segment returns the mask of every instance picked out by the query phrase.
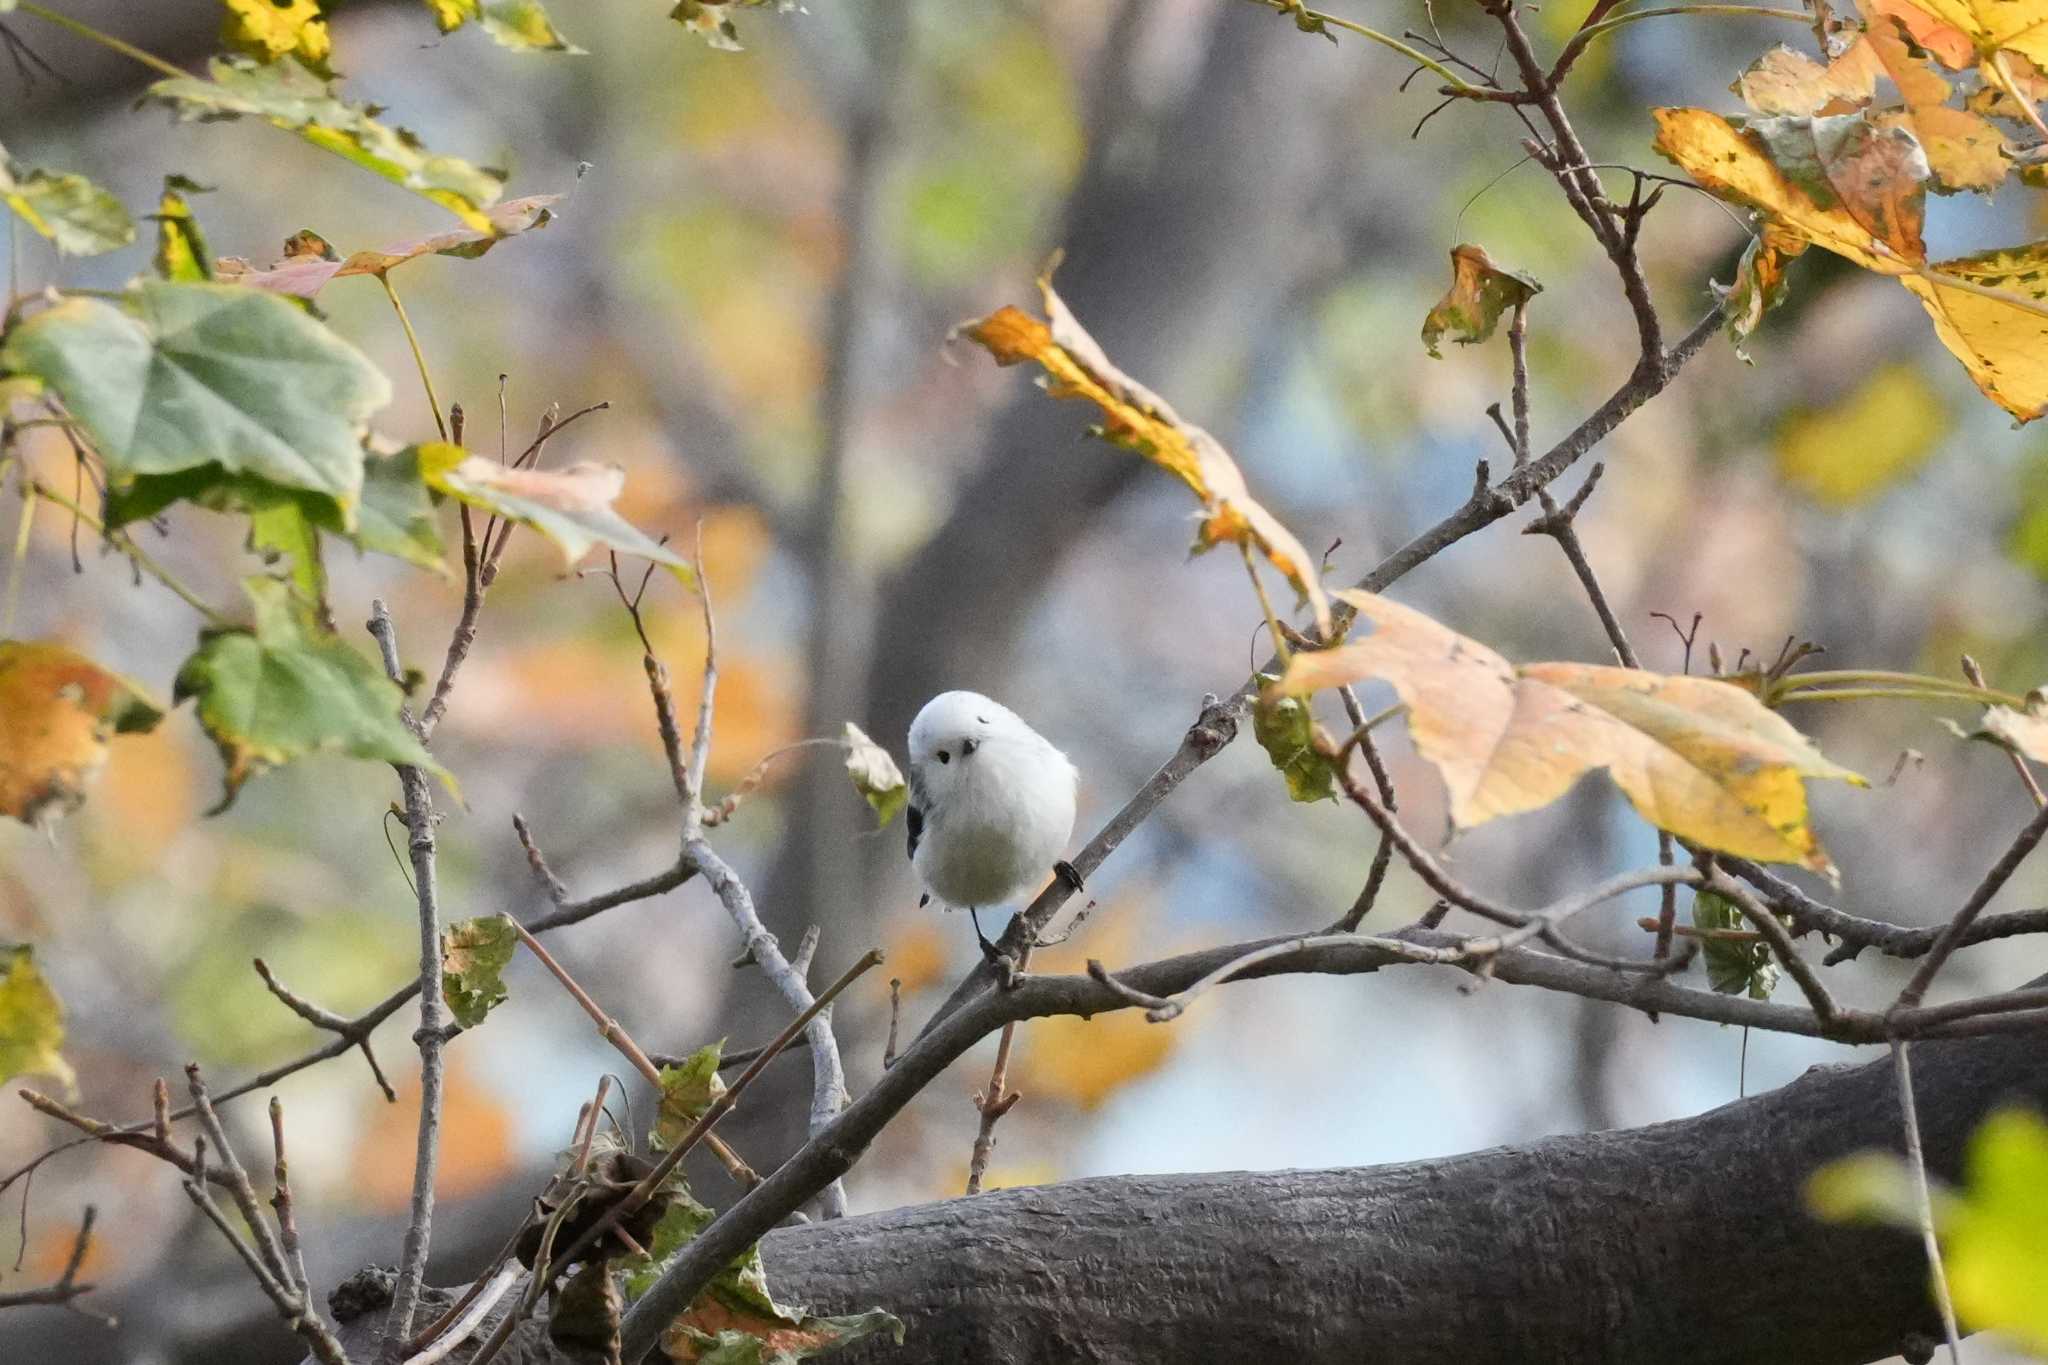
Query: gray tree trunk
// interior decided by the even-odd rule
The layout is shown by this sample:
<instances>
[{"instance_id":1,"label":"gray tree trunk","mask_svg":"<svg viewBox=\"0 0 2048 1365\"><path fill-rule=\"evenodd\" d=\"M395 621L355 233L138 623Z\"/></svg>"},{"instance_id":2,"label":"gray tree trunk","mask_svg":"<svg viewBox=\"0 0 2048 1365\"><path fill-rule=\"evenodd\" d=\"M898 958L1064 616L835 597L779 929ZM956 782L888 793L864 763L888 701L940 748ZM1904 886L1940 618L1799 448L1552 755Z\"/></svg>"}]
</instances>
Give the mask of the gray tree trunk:
<instances>
[{"instance_id":1,"label":"gray tree trunk","mask_svg":"<svg viewBox=\"0 0 2048 1365\"><path fill-rule=\"evenodd\" d=\"M770 1233L762 1247L777 1296L833 1313L886 1305L909 1324L904 1347L863 1345L838 1358L895 1365L1265 1361L1479 1365L1527 1361L1854 1364L1889 1355L1936 1329L1918 1240L1896 1231L1821 1225L1803 1211L1802 1184L1819 1164L1857 1150L1903 1146L1889 1060L1856 1067L1817 1068L1787 1087L1688 1119L1637 1129L1568 1137L1441 1160L1360 1169L1102 1178L953 1200ZM2012 1100L2048 1107L2048 1049L2037 1036L1915 1044L1918 1097L1930 1167L1955 1179L1967 1137L1992 1108ZM381 1319L373 1313L353 1323L356 1342ZM537 1344L533 1362L557 1360Z\"/></svg>"}]
</instances>

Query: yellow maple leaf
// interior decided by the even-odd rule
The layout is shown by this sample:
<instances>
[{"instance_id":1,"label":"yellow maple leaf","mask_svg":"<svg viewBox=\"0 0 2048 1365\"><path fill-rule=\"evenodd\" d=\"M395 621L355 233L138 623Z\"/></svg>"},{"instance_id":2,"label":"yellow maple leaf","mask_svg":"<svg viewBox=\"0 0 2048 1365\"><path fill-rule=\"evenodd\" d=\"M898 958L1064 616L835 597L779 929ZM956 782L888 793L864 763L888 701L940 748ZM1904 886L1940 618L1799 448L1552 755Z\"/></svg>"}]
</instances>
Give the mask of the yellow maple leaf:
<instances>
[{"instance_id":1,"label":"yellow maple leaf","mask_svg":"<svg viewBox=\"0 0 2048 1365\"><path fill-rule=\"evenodd\" d=\"M1905 276L1900 283L1921 299L1943 344L1960 359L1980 389L2020 421L2031 421L2048 408L2048 240L1933 264L1926 275Z\"/></svg>"},{"instance_id":2,"label":"yellow maple leaf","mask_svg":"<svg viewBox=\"0 0 2048 1365\"><path fill-rule=\"evenodd\" d=\"M1768 861L1796 862L1832 876L1832 865L1808 826L1804 778L1831 778L1866 785L1859 775L1828 762L1806 737L1744 690L1719 680L1566 662L1517 665L1415 610L1362 591L1337 593L1375 627L1369 637L1327 650L1297 653L1277 688L1295 695L1375 677L1390 682L1406 707L1410 733L1418 752L1437 769L1447 787L1453 821L1462 828L1543 806L1561 796L1589 770L1605 767L1639 814L1661 828L1706 847Z\"/></svg>"},{"instance_id":3,"label":"yellow maple leaf","mask_svg":"<svg viewBox=\"0 0 2048 1365\"><path fill-rule=\"evenodd\" d=\"M958 330L984 346L1001 366L1032 360L1044 367L1052 396L1085 398L1100 407L1106 419L1099 432L1106 440L1139 454L1182 479L1203 503L1204 515L1196 541L1197 550L1228 541L1259 551L1296 587L1323 632L1330 630L1328 601L1320 582L1319 565L1279 520L1251 496L1241 471L1221 443L1203 429L1182 419L1165 400L1117 369L1051 287L1050 267L1037 279L1047 316L1043 322L1009 305Z\"/></svg>"}]
</instances>

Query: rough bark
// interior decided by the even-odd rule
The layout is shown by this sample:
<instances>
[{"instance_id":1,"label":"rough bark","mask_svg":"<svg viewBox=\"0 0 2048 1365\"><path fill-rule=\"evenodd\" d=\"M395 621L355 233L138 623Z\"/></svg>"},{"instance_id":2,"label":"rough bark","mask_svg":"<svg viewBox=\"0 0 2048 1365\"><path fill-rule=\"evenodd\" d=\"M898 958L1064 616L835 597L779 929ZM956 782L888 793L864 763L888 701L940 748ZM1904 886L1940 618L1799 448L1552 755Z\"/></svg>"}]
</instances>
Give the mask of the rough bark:
<instances>
[{"instance_id":1,"label":"rough bark","mask_svg":"<svg viewBox=\"0 0 2048 1365\"><path fill-rule=\"evenodd\" d=\"M1104 1178L979 1196L771 1232L762 1247L777 1294L831 1312L885 1304L908 1322L906 1345L859 1348L838 1359L906 1365L966 1361L1011 1365L1069 1362L1401 1361L1405 1365L1553 1360L1687 1363L1775 1361L1848 1365L1885 1356L1934 1324L1917 1240L1888 1230L1821 1226L1803 1212L1804 1178L1823 1161L1868 1147L1902 1147L1889 1060L1856 1067L1816 1068L1788 1087L1692 1118L1639 1129L1568 1137L1447 1159L1359 1169ZM1992 1107L2012 1099L2048 1105L2048 1053L2037 1036L1916 1043L1918 1093L1930 1166L1953 1179L1966 1138Z\"/></svg>"}]
</instances>

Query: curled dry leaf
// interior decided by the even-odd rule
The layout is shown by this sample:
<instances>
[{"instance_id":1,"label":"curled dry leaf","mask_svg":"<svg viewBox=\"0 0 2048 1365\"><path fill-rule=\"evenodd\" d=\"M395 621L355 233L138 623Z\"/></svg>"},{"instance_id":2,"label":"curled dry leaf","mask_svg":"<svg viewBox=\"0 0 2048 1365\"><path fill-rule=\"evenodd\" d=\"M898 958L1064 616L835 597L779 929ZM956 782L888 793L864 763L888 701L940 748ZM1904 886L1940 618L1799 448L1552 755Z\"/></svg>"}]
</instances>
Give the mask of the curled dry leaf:
<instances>
[{"instance_id":1,"label":"curled dry leaf","mask_svg":"<svg viewBox=\"0 0 2048 1365\"><path fill-rule=\"evenodd\" d=\"M909 793L906 780L890 754L851 722L846 722L843 742L846 749L846 768L854 784L876 813L879 825L886 826L907 801Z\"/></svg>"},{"instance_id":2,"label":"curled dry leaf","mask_svg":"<svg viewBox=\"0 0 2048 1365\"><path fill-rule=\"evenodd\" d=\"M1330 649L1297 653L1275 691L1297 695L1377 677L1389 682L1406 705L1411 739L1447 784L1453 821L1460 829L1545 805L1563 795L1587 770L1605 767L1640 815L1659 827L1705 847L1766 861L1795 862L1832 876L1834 868L1808 826L1804 779L1829 778L1867 786L1861 777L1826 760L1805 736L1747 692L1723 681L1565 662L1512 665L1497 653L1400 604L1361 591L1337 594L1376 627L1369 637Z\"/></svg>"},{"instance_id":3,"label":"curled dry leaf","mask_svg":"<svg viewBox=\"0 0 2048 1365\"><path fill-rule=\"evenodd\" d=\"M2024 709L1998 706L1987 707L1976 729L1967 731L1951 722L1945 722L1959 738L1985 740L2004 748L2017 755L2039 762L2048 762L2048 686L2028 692Z\"/></svg>"},{"instance_id":4,"label":"curled dry leaf","mask_svg":"<svg viewBox=\"0 0 2048 1365\"><path fill-rule=\"evenodd\" d=\"M1194 546L1199 551L1227 541L1257 550L1296 587L1324 634L1330 630L1329 602L1319 580L1319 565L1285 526L1250 495L1242 473L1224 447L1203 429L1183 420L1165 400L1116 368L1051 287L1050 268L1037 279L1048 318L1043 322L1010 305L957 330L985 347L1001 366L1034 360L1045 369L1047 391L1054 397L1087 399L1101 408L1106 420L1095 432L1106 440L1142 456L1181 478L1204 504L1204 515Z\"/></svg>"},{"instance_id":5,"label":"curled dry leaf","mask_svg":"<svg viewBox=\"0 0 2048 1365\"><path fill-rule=\"evenodd\" d=\"M302 298L312 298L333 279L354 276L375 276L429 253L470 259L481 256L503 238L547 226L563 196L551 194L508 200L490 209L485 215L489 230L465 227L398 244L340 257L320 236L306 231L286 241L284 255L271 265L258 270L239 257L223 258L213 267L220 279Z\"/></svg>"},{"instance_id":6,"label":"curled dry leaf","mask_svg":"<svg viewBox=\"0 0 2048 1365\"><path fill-rule=\"evenodd\" d=\"M61 1004L35 964L33 949L26 945L0 945L0 1082L10 1081L17 1076L32 1074L54 1077L69 1091L75 1084L75 1073L59 1052L64 1036Z\"/></svg>"},{"instance_id":7,"label":"curled dry leaf","mask_svg":"<svg viewBox=\"0 0 2048 1365\"><path fill-rule=\"evenodd\" d=\"M582 462L556 470L517 468L473 455L450 443L436 442L419 446L422 470L429 485L468 504L532 527L559 547L571 568L599 545L664 564L689 586L695 586L695 572L687 562L625 521L611 506L624 488L625 472L620 465Z\"/></svg>"},{"instance_id":8,"label":"curled dry leaf","mask_svg":"<svg viewBox=\"0 0 2048 1365\"><path fill-rule=\"evenodd\" d=\"M1504 311L1524 305L1540 291L1542 286L1526 276L1495 266L1481 246L1462 244L1452 249L1453 283L1427 316L1420 332L1430 356L1440 358L1438 343L1447 333L1457 344L1468 345L1485 341L1493 334Z\"/></svg>"},{"instance_id":9,"label":"curled dry leaf","mask_svg":"<svg viewBox=\"0 0 2048 1365\"><path fill-rule=\"evenodd\" d=\"M0 640L0 812L37 828L46 828L82 804L89 783L108 759L108 739L115 733L147 732L157 724L163 714L135 685L66 647L45 642Z\"/></svg>"},{"instance_id":10,"label":"curled dry leaf","mask_svg":"<svg viewBox=\"0 0 2048 1365\"><path fill-rule=\"evenodd\" d=\"M558 52L568 54L580 54L584 51L572 44L559 33L543 6L536 0L425 0L442 32L450 32L469 22L477 22L500 45L514 50Z\"/></svg>"}]
</instances>

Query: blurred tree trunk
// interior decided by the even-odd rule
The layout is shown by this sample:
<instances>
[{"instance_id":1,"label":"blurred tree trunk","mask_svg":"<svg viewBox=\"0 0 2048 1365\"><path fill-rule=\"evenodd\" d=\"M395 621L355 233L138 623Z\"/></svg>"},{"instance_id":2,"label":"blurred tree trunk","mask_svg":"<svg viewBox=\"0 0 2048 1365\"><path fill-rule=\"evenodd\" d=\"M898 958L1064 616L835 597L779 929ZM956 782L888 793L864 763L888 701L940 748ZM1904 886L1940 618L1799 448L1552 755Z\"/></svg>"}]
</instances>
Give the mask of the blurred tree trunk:
<instances>
[{"instance_id":1,"label":"blurred tree trunk","mask_svg":"<svg viewBox=\"0 0 2048 1365\"><path fill-rule=\"evenodd\" d=\"M1401 1361L1403 1365L1507 1365L1530 1361L1698 1362L1797 1361L1805 1365L1854 1365L1896 1352L1910 1335L1937 1331L1919 1239L1895 1230L1822 1225L1805 1212L1801 1189L1818 1165L1867 1147L1901 1151L1899 1108L1889 1058L1857 1067L1815 1068L1790 1086L1686 1120L1415 1163L1364 1169L1103 1178L978 1196L772 1232L761 1245L777 1296L835 1313L885 1305L908 1323L905 1347L858 1347L835 1359L905 1365L966 1361L1011 1365L1069 1362ZM1929 1166L1954 1179L1966 1139L1993 1107L2016 1099L2048 1106L2048 1056L2033 1035L1915 1044L1919 1105ZM535 1363L558 1359L536 1343Z\"/></svg>"}]
</instances>

